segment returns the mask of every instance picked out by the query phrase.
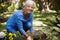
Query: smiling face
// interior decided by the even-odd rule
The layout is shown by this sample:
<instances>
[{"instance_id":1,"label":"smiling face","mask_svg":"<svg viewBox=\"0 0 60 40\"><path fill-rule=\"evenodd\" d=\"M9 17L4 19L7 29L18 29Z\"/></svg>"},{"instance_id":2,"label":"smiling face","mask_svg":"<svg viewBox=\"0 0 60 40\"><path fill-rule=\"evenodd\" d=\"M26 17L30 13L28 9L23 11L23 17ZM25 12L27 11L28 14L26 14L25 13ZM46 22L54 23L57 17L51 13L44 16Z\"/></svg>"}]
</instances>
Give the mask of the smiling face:
<instances>
[{"instance_id":1,"label":"smiling face","mask_svg":"<svg viewBox=\"0 0 60 40\"><path fill-rule=\"evenodd\" d=\"M26 13L30 13L33 12L34 8L34 5L32 4L28 5L26 5L25 8Z\"/></svg>"},{"instance_id":2,"label":"smiling face","mask_svg":"<svg viewBox=\"0 0 60 40\"><path fill-rule=\"evenodd\" d=\"M26 2L24 6L24 10L25 14L29 14L29 13L33 12L33 11L35 7L35 2L31 0L30 1L26 1Z\"/></svg>"}]
</instances>

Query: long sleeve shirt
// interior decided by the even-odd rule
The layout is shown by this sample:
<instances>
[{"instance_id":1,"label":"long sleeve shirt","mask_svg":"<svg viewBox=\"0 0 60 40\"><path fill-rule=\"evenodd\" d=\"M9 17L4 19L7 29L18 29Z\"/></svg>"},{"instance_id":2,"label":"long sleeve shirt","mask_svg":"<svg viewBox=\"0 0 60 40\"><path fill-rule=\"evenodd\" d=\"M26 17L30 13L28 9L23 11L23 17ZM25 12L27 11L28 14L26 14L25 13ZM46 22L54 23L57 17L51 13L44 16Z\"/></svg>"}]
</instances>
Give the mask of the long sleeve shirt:
<instances>
[{"instance_id":1,"label":"long sleeve shirt","mask_svg":"<svg viewBox=\"0 0 60 40\"><path fill-rule=\"evenodd\" d=\"M10 30L8 31L15 33L17 31L14 31L18 29L21 33L21 34L25 35L26 34L26 30L30 30L30 32L33 32L34 31L32 25L33 17L33 13L30 13L28 18L26 20L24 17L23 12L24 11L20 10L18 11L11 16L8 20L6 24L6 29L9 29L6 31ZM30 25L30 26L29 27L29 25ZM13 31L13 29L14 29L14 30Z\"/></svg>"}]
</instances>

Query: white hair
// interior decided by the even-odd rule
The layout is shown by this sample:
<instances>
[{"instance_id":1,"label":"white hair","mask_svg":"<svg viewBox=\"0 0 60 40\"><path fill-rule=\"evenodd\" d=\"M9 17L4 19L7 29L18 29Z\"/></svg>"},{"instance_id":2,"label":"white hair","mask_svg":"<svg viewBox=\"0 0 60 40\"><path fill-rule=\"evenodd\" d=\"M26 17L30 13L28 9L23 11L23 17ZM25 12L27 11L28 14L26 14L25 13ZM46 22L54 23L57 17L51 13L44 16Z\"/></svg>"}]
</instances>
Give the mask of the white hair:
<instances>
[{"instance_id":1,"label":"white hair","mask_svg":"<svg viewBox=\"0 0 60 40\"><path fill-rule=\"evenodd\" d=\"M25 7L27 5L33 4L35 8L36 5L35 2L31 0L27 0L25 3Z\"/></svg>"}]
</instances>

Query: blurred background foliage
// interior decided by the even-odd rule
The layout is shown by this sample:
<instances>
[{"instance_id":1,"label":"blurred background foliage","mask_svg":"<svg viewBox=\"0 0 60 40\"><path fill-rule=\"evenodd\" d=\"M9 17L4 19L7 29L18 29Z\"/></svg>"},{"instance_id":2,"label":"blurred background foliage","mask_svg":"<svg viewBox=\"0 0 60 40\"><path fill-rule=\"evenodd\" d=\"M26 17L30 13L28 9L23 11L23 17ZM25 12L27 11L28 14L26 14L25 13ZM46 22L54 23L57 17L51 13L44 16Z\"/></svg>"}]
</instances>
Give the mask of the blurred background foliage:
<instances>
[{"instance_id":1,"label":"blurred background foliage","mask_svg":"<svg viewBox=\"0 0 60 40\"><path fill-rule=\"evenodd\" d=\"M2 1L2 0L0 2L0 11L1 9L0 14L1 12L10 11L8 9L8 7L11 7L9 9L12 10L16 9L12 6L11 5L11 0L8 1L8 0L3 1L5 0ZM53 9L57 11L60 10L60 0L48 0L49 5L50 9ZM18 9L22 9L23 7L23 2L27 1L25 0L20 0L19 7ZM39 10L39 2L38 4L39 0L34 0L36 3L36 8L37 6Z\"/></svg>"},{"instance_id":2,"label":"blurred background foliage","mask_svg":"<svg viewBox=\"0 0 60 40\"><path fill-rule=\"evenodd\" d=\"M42 21L43 23L47 25L48 26L34 26L34 28L37 27L38 29L39 31L39 29L45 33L47 37L47 40L60 40L60 0L49 0L49 3L52 3L49 5L50 9L53 9L57 11L57 13L44 13L46 12L43 13L39 11L38 12L39 7L38 0L34 0L36 3L36 10L34 12L34 20L38 21ZM1 2L0 0L0 30L1 32L4 28L5 29L6 22L11 15L12 17L13 12L14 14L14 9L15 9L13 5L12 7L8 0L7 1L3 1ZM21 4L25 1L23 0L21 0L20 3L19 8L17 9L22 9L24 6ZM9 11L10 9L12 11ZM9 7L9 10L8 9ZM42 29L41 30L41 28L42 28Z\"/></svg>"}]
</instances>

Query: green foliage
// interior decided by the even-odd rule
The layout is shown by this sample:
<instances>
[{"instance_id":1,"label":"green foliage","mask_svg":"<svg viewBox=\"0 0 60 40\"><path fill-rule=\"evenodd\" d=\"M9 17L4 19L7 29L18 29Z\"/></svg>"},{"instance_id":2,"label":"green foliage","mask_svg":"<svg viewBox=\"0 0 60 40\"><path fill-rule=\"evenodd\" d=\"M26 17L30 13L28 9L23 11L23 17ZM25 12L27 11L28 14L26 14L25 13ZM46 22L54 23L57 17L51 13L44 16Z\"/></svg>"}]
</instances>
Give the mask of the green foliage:
<instances>
[{"instance_id":1,"label":"green foliage","mask_svg":"<svg viewBox=\"0 0 60 40\"><path fill-rule=\"evenodd\" d=\"M44 26L44 27L42 26L43 29L41 31L43 31L46 34L47 37L47 40L60 40L60 34L59 33L60 33L60 13L58 12L58 13L42 13L38 11L34 11L34 20L36 20L37 18L40 18L38 20L44 22L44 24L48 25L48 26ZM0 4L0 12L4 12L4 11L7 11L7 6L9 10L11 10L11 11L14 10L15 8L14 6L10 6L8 7L8 5L6 3L2 3ZM7 19L11 16L12 13L11 12L10 13L8 12L8 13L2 13L0 14L0 19L3 18L3 20L2 20L3 22L6 22ZM53 8L57 10L60 10L60 0L51 0L51 1L54 7ZM23 8L23 6L22 3L24 0L22 0L20 1L20 7ZM0 24L1 27L0 27L0 32L2 28L5 28L5 24L2 25ZM38 38L39 36L36 35L36 36L34 36L34 38ZM10 15L10 16L7 16L7 15ZM5 21L3 21L4 19ZM6 20L5 20L6 19ZM1 21L0 21L1 22Z\"/></svg>"},{"instance_id":2,"label":"green foliage","mask_svg":"<svg viewBox=\"0 0 60 40\"><path fill-rule=\"evenodd\" d=\"M35 21L38 17L39 18L38 21L42 21L43 23L47 25L48 26L42 26L41 32L42 31L46 34L47 38L47 40L60 40L59 36L60 38L60 33L59 35L60 31L60 13L59 12L55 13L45 13L33 12L35 13L34 18L36 19L34 19ZM37 17L37 15L38 15L38 16Z\"/></svg>"},{"instance_id":3,"label":"green foliage","mask_svg":"<svg viewBox=\"0 0 60 40\"><path fill-rule=\"evenodd\" d=\"M37 20L44 22L44 24L48 25L46 26L42 26L42 30L40 31L42 31L46 34L47 38L47 40L60 40L59 36L60 38L59 32L60 34L60 24L59 26L60 22L60 13L59 12L57 13L41 13L38 11L34 11L35 15L34 13L34 19L35 21L38 17L39 19ZM11 12L9 13L10 12L4 13L3 13L2 17L4 14L6 19L7 17L7 20L9 16L5 16L8 15L12 16L9 14L13 14ZM3 26L1 25L0 24L1 28L5 27L3 23ZM39 38L39 35L38 37L36 36L38 35L34 36L34 38Z\"/></svg>"},{"instance_id":4,"label":"green foliage","mask_svg":"<svg viewBox=\"0 0 60 40\"><path fill-rule=\"evenodd\" d=\"M26 37L20 34L20 32L18 30L15 34L11 33L7 33L7 31L6 30L2 31L4 32L4 40L26 40ZM41 33L44 33L39 30L37 30L38 32L35 36L35 34L33 35L32 36L29 31L28 34L30 34L31 39L36 40L44 40L40 37L42 36L39 34L37 34L41 32ZM43 34L41 35L43 36L45 34ZM44 38L45 37L43 37L43 38ZM40 32L39 32L39 31L40 31Z\"/></svg>"},{"instance_id":5,"label":"green foliage","mask_svg":"<svg viewBox=\"0 0 60 40\"><path fill-rule=\"evenodd\" d=\"M0 13L3 12L7 11L7 9L8 5L5 3L1 3L0 6Z\"/></svg>"},{"instance_id":6,"label":"green foliage","mask_svg":"<svg viewBox=\"0 0 60 40\"><path fill-rule=\"evenodd\" d=\"M12 5L8 7L8 11L14 11L15 7L15 5Z\"/></svg>"}]
</instances>

